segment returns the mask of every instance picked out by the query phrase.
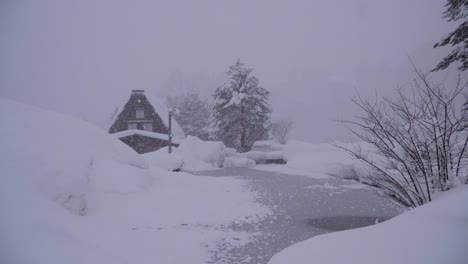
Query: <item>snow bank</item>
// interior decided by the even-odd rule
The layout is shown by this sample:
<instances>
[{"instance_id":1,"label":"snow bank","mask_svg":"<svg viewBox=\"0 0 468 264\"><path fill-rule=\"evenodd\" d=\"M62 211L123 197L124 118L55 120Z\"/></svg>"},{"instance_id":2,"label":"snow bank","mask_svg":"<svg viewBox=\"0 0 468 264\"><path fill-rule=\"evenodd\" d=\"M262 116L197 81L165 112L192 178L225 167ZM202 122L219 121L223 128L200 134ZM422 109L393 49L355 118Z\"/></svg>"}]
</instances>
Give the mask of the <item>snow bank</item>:
<instances>
[{"instance_id":1,"label":"snow bank","mask_svg":"<svg viewBox=\"0 0 468 264\"><path fill-rule=\"evenodd\" d=\"M225 146L222 142L212 141L203 141L193 136L189 136L184 140L183 140L178 148L174 152L182 156L184 160L184 169L189 170L195 170L206 167L206 164L216 167L221 167L227 152Z\"/></svg>"},{"instance_id":2,"label":"snow bank","mask_svg":"<svg viewBox=\"0 0 468 264\"><path fill-rule=\"evenodd\" d=\"M468 186L464 186L443 194L439 199L410 211L385 222L377 225L318 236L292 246L275 255L268 264L297 263L315 263L330 264L335 263L390 264L403 263L426 264L438 264L442 263L459 264L468 263L468 211L467 207L468 197Z\"/></svg>"},{"instance_id":3,"label":"snow bank","mask_svg":"<svg viewBox=\"0 0 468 264\"><path fill-rule=\"evenodd\" d=\"M222 142L214 141L205 141L193 136L189 136L182 141L179 147L173 149L173 153L169 154L166 147L155 152L144 154L143 156L147 161L150 164L157 167L164 168L171 171L178 168L188 171L207 170L222 167L225 163L225 158L235 155L236 151L225 146ZM226 164L235 166L236 165L240 165L241 161L232 159L226 162Z\"/></svg>"},{"instance_id":4,"label":"snow bank","mask_svg":"<svg viewBox=\"0 0 468 264\"><path fill-rule=\"evenodd\" d=\"M0 209L2 216L0 228L1 238L7 245L0 247L5 252L0 252L0 256L6 258L10 255L15 261L0 261L2 263L71 263L67 257L82 250L88 252L90 256L82 256L78 262L84 263L89 258L110 261L107 257L101 256L101 252L93 252L93 248L79 240L73 238L73 227L80 231L79 217L86 215L99 203L90 196L93 190L101 189L109 192L130 193L143 190L152 180L144 160L130 148L101 130L83 121L73 119L66 116L7 100L0 100L0 123L5 124L0 131L0 168L2 168L0 190Z\"/></svg>"},{"instance_id":5,"label":"snow bank","mask_svg":"<svg viewBox=\"0 0 468 264\"><path fill-rule=\"evenodd\" d=\"M206 263L210 257L210 252L219 240L230 239L238 244L247 243L250 235L232 231L223 231L220 227L235 222L255 222L270 212L256 202L256 195L248 191L241 180L227 178L197 177L183 173L171 173L156 167L149 167L140 155L111 135L84 122L66 116L7 100L0 100L0 123L5 124L0 130L0 209L0 263L30 264L68 263L72 264L93 263ZM183 255L179 252L183 244Z\"/></svg>"},{"instance_id":6,"label":"snow bank","mask_svg":"<svg viewBox=\"0 0 468 264\"><path fill-rule=\"evenodd\" d=\"M255 166L256 162L254 160L242 157L227 157L224 159L223 166L224 167L250 167Z\"/></svg>"},{"instance_id":7,"label":"snow bank","mask_svg":"<svg viewBox=\"0 0 468 264\"><path fill-rule=\"evenodd\" d=\"M249 151L251 152L239 153L238 155L239 157L246 158L252 160L254 160L256 164L264 164L269 160L282 160L287 161L287 160L282 151L274 151L269 152L255 151Z\"/></svg>"},{"instance_id":8,"label":"snow bank","mask_svg":"<svg viewBox=\"0 0 468 264\"><path fill-rule=\"evenodd\" d=\"M256 169L279 172L294 175L301 175L313 178L327 178L332 175L348 178L352 178L356 176L352 174L358 163L343 151L330 144L325 143L319 144L315 144L293 140L291 140L285 145L278 144L274 142L263 141L255 145L255 149L268 149L272 150L272 157L278 157L282 156L288 163L283 165L261 165L256 167ZM342 175L342 173L351 173L348 175Z\"/></svg>"},{"instance_id":9,"label":"snow bank","mask_svg":"<svg viewBox=\"0 0 468 264\"><path fill-rule=\"evenodd\" d=\"M86 209L85 202L85 196L90 187L91 177L95 176L95 170L103 164L111 163L118 169L129 167L137 171L148 168L146 162L131 149L103 131L83 121L72 119L66 116L38 109L11 101L0 100L0 123L5 124L0 131L1 146L0 151L2 173L6 182L13 184L20 181L28 182L40 195L67 208L75 213L84 214ZM149 175L138 173L125 184L119 187L119 191L125 192L137 189L149 179ZM6 191L11 192L7 186Z\"/></svg>"},{"instance_id":10,"label":"snow bank","mask_svg":"<svg viewBox=\"0 0 468 264\"><path fill-rule=\"evenodd\" d=\"M157 139L168 141L168 135L149 131L139 130L126 130L111 134L119 139L121 138L130 136L135 135L139 135ZM184 138L179 138L173 137L171 141L175 144L180 144L180 143L183 139Z\"/></svg>"},{"instance_id":11,"label":"snow bank","mask_svg":"<svg viewBox=\"0 0 468 264\"><path fill-rule=\"evenodd\" d=\"M181 169L183 164L184 164L184 160L183 156L178 154L177 152L169 154L168 151L168 147L164 147L156 151L142 154L142 156L147 162L151 167L161 168L170 171Z\"/></svg>"},{"instance_id":12,"label":"snow bank","mask_svg":"<svg viewBox=\"0 0 468 264\"><path fill-rule=\"evenodd\" d=\"M250 167L271 157L279 157L280 155L276 153L251 152L239 154L235 149L227 148L222 142L216 141L205 141L193 136L189 136L182 141L179 147L173 149L173 153L169 154L167 147L160 150L142 155L147 162L152 166L167 169L165 170L173 171L177 169L181 169L185 171L192 171L209 170L224 167Z\"/></svg>"}]
</instances>

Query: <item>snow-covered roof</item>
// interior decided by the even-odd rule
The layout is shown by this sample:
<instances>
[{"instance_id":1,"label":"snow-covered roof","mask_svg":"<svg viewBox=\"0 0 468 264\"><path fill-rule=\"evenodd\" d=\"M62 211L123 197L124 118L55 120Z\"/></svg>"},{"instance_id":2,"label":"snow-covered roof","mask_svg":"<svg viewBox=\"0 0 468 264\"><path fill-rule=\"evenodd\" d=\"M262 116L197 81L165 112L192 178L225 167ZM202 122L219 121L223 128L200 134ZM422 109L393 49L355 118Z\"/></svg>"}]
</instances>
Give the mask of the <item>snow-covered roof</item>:
<instances>
[{"instance_id":1,"label":"snow-covered roof","mask_svg":"<svg viewBox=\"0 0 468 264\"><path fill-rule=\"evenodd\" d=\"M111 134L119 139L121 138L134 135L139 135L153 138L168 141L168 135L164 134L147 131L141 130L126 130ZM172 137L172 142L176 144L180 144L183 139L176 137Z\"/></svg>"},{"instance_id":2,"label":"snow-covered roof","mask_svg":"<svg viewBox=\"0 0 468 264\"><path fill-rule=\"evenodd\" d=\"M165 126L168 127L169 112L168 108L165 103L161 100L157 96L150 92L142 90L134 90L143 93L149 102L153 107L155 111L161 118ZM172 133L174 137L179 138L185 138L185 133L177 122L173 117L172 119L171 125L172 127ZM110 129L117 119L123 110L125 105L128 101L130 97L128 97L117 105L117 113L113 117L108 126L108 130ZM167 135L166 136L167 139Z\"/></svg>"}]
</instances>

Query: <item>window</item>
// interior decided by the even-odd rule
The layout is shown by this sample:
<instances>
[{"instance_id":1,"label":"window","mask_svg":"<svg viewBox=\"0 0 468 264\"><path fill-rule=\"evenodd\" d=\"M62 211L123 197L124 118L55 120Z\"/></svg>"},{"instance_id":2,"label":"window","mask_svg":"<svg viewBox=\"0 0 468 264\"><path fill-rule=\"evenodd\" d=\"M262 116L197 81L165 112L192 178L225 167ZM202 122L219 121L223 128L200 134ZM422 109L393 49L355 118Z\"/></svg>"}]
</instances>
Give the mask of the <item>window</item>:
<instances>
[{"instance_id":1,"label":"window","mask_svg":"<svg viewBox=\"0 0 468 264\"><path fill-rule=\"evenodd\" d=\"M151 131L152 133L153 129L153 123L144 123L143 126L143 130L147 131Z\"/></svg>"},{"instance_id":2,"label":"window","mask_svg":"<svg viewBox=\"0 0 468 264\"><path fill-rule=\"evenodd\" d=\"M142 109L137 109L136 112L136 118L139 119L143 119L144 117L144 110Z\"/></svg>"},{"instance_id":3,"label":"window","mask_svg":"<svg viewBox=\"0 0 468 264\"><path fill-rule=\"evenodd\" d=\"M128 123L128 130L136 130L137 128L137 123Z\"/></svg>"}]
</instances>

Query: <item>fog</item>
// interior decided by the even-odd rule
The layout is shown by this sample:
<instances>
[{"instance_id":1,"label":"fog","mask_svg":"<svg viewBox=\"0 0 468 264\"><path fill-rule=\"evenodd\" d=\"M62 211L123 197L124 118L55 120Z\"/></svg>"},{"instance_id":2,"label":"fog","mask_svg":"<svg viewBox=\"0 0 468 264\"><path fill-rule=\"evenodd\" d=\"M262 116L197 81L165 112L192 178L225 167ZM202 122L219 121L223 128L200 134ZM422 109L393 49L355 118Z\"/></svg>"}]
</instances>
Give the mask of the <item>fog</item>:
<instances>
[{"instance_id":1,"label":"fog","mask_svg":"<svg viewBox=\"0 0 468 264\"><path fill-rule=\"evenodd\" d=\"M272 119L289 118L295 121L294 138L315 142L350 139L346 129L334 120L351 118L357 112L350 100L358 92L364 95L390 95L395 88L409 86L412 78L409 56L419 68L428 69L434 67L447 50L432 48L433 44L454 27L442 19L444 0L350 0L336 1L318 0L274 1L270 0L200 1L104 1L1 0L0 8L0 97L9 98L82 118L104 128L115 105L127 97L131 89L152 90L163 98L188 89L198 89L203 96L210 96L214 89L223 82L224 72L239 58L252 68L261 85L271 91Z\"/></svg>"}]
</instances>

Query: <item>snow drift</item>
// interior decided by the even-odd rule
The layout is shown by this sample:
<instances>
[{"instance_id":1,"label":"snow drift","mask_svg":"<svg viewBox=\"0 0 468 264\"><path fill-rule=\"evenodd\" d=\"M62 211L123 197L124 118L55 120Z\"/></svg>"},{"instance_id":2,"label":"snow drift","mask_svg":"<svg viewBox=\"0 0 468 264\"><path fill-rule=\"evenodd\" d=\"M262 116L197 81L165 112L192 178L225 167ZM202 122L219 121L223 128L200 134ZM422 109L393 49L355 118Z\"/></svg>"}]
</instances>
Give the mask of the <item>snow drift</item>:
<instances>
[{"instance_id":1,"label":"snow drift","mask_svg":"<svg viewBox=\"0 0 468 264\"><path fill-rule=\"evenodd\" d=\"M56 250L55 261L63 263L69 262L59 257L72 253L71 247L63 248L64 244L74 244L77 251L83 246L81 242L70 240L69 231L77 219L71 215L85 215L98 205L90 194L97 189L110 192L129 193L141 190L151 181L145 161L131 149L106 133L82 121L73 119L66 116L7 100L0 100L0 123L5 124L0 131L0 166L2 173L0 188L0 209L2 213L2 221L0 226L3 242L8 241L8 245L2 245L0 255L5 258L10 255L25 257L12 262L0 262L5 263L17 263L28 262L28 255L48 260L47 254ZM47 243L43 243L43 233L49 234ZM16 252L25 247L28 252Z\"/></svg>"},{"instance_id":2,"label":"snow drift","mask_svg":"<svg viewBox=\"0 0 468 264\"><path fill-rule=\"evenodd\" d=\"M0 123L9 125L2 126L0 133L1 146L0 151L0 166L5 179L8 183L13 185L20 181L28 182L32 192L36 192L50 200L59 204L75 214L85 214L86 208L86 194L91 190L91 177L100 181L101 176L114 171L105 171L103 168L105 164L111 163L116 167L122 169L130 168L139 172L148 167L145 161L130 148L113 138L103 131L83 121L72 119L66 116L38 109L11 101L0 100ZM126 185L120 185L118 191L125 192L130 192L138 189L150 180L150 176L143 173L137 173L134 177L119 180L126 181ZM1 184L9 194L12 188L6 184ZM96 175L96 170L100 170L100 174Z\"/></svg>"}]
</instances>

